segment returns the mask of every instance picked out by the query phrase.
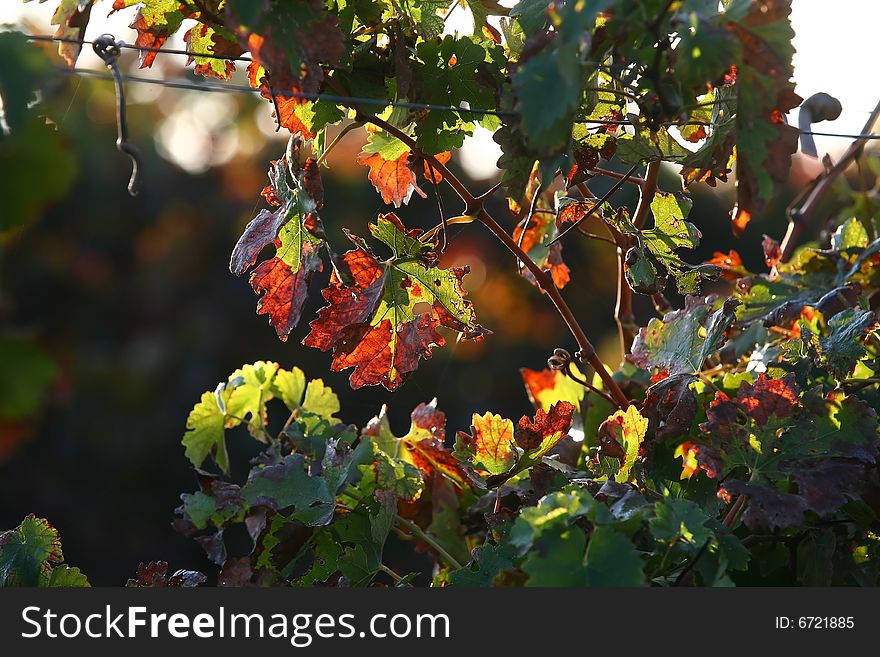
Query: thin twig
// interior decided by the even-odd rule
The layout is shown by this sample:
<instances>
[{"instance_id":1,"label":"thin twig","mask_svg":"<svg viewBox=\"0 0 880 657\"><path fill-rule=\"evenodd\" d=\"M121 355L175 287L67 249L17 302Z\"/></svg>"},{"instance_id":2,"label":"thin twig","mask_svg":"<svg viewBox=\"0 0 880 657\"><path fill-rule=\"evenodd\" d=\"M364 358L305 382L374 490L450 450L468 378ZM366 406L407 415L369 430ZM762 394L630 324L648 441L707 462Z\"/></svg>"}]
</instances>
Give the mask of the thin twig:
<instances>
[{"instance_id":1,"label":"thin twig","mask_svg":"<svg viewBox=\"0 0 880 657\"><path fill-rule=\"evenodd\" d=\"M594 347L558 290L549 274L540 268L516 243L512 238L492 217L483 205L486 199L496 191L497 185L479 197L474 197L455 175L433 156L422 153L423 157L431 159L432 166L443 175L444 179L456 192L465 204L464 215L473 216L492 232L531 272L540 288L544 290L573 335L579 346L578 356L594 368L619 407L629 406L629 401L599 357ZM421 152L414 139L378 117L365 115L358 111L359 120L376 125L405 143L416 153ZM356 109L354 101L347 101L347 105Z\"/></svg>"},{"instance_id":2,"label":"thin twig","mask_svg":"<svg viewBox=\"0 0 880 657\"><path fill-rule=\"evenodd\" d=\"M560 240L566 235L573 230L582 222L588 218L608 200L628 179L636 169L638 165L634 165L622 179L618 180L601 199L600 199L581 217L574 222L566 229L547 244L548 247L554 243Z\"/></svg>"},{"instance_id":3,"label":"thin twig","mask_svg":"<svg viewBox=\"0 0 880 657\"><path fill-rule=\"evenodd\" d=\"M615 400L609 395L603 391L595 387L583 379L582 379L573 373L571 361L567 361L564 373L571 379L584 387L591 392L592 392L603 398L614 406L616 405Z\"/></svg>"},{"instance_id":4,"label":"thin twig","mask_svg":"<svg viewBox=\"0 0 880 657\"><path fill-rule=\"evenodd\" d=\"M590 232L583 226L579 226L578 229L581 234L585 237L605 242L614 246L617 246L616 242L612 239L604 236L594 234Z\"/></svg>"},{"instance_id":5,"label":"thin twig","mask_svg":"<svg viewBox=\"0 0 880 657\"><path fill-rule=\"evenodd\" d=\"M587 169L588 173L596 174L618 180L626 179L626 182L640 186L645 184L645 179L635 176L631 176L627 177L625 174L615 171L598 167Z\"/></svg>"},{"instance_id":6,"label":"thin twig","mask_svg":"<svg viewBox=\"0 0 880 657\"><path fill-rule=\"evenodd\" d=\"M443 203L440 193L439 186L440 182L430 160L424 159L429 171L433 190L442 228L442 241L439 250L441 254L445 252L448 245L448 226L445 209Z\"/></svg>"},{"instance_id":7,"label":"thin twig","mask_svg":"<svg viewBox=\"0 0 880 657\"><path fill-rule=\"evenodd\" d=\"M384 564L380 563L378 569L388 575L393 579L396 584L398 584L403 581L403 577Z\"/></svg>"},{"instance_id":8,"label":"thin twig","mask_svg":"<svg viewBox=\"0 0 880 657\"><path fill-rule=\"evenodd\" d=\"M334 138L317 159L316 165L320 166L330 152L341 140L349 132L354 129L361 127L361 124L357 123L350 123L342 128L338 134Z\"/></svg>"},{"instance_id":9,"label":"thin twig","mask_svg":"<svg viewBox=\"0 0 880 657\"><path fill-rule=\"evenodd\" d=\"M408 529L411 533L434 549L447 564L455 569L462 569L462 564L456 559L433 537L412 521L395 515L395 521Z\"/></svg>"},{"instance_id":10,"label":"thin twig","mask_svg":"<svg viewBox=\"0 0 880 657\"><path fill-rule=\"evenodd\" d=\"M536 186L536 187L532 196L528 212L520 224L520 234L516 245L521 249L523 244L526 232L535 213L537 203L542 187L540 181ZM523 266L522 261L518 259L517 262L517 272L521 275Z\"/></svg>"}]
</instances>

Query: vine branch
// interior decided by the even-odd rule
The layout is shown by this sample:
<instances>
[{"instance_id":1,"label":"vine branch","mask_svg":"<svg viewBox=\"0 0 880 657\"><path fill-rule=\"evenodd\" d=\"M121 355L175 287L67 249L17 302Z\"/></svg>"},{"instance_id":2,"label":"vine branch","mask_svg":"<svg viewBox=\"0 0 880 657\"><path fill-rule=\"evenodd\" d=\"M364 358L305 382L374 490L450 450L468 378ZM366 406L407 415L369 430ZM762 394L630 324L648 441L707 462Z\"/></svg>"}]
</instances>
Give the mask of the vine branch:
<instances>
[{"instance_id":1,"label":"vine branch","mask_svg":"<svg viewBox=\"0 0 880 657\"><path fill-rule=\"evenodd\" d=\"M431 163L431 165L455 191L465 204L465 215L473 216L494 234L499 241L519 259L532 274L537 284L548 296L577 342L579 348L578 357L587 362L594 368L618 406L625 408L629 405L629 400L614 380L567 304L549 274L539 267L517 244L513 239L494 219L484 207L484 202L498 187L494 187L482 196L475 197L452 172L434 156L423 153L418 147L414 139L396 127L377 117L363 114L351 102L346 105L355 110L359 121L371 123L394 136Z\"/></svg>"}]
</instances>

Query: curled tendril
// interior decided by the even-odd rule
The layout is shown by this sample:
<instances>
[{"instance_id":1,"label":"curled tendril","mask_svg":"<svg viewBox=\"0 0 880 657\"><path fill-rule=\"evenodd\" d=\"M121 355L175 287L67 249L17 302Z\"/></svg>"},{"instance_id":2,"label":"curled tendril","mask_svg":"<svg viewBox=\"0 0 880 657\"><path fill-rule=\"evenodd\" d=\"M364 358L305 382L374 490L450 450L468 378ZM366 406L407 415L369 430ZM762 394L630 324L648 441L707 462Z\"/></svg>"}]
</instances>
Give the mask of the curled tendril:
<instances>
[{"instance_id":1,"label":"curled tendril","mask_svg":"<svg viewBox=\"0 0 880 657\"><path fill-rule=\"evenodd\" d=\"M554 350L553 355L547 361L548 368L552 370L570 370L570 365L572 361L572 358L570 353L564 349L558 348Z\"/></svg>"},{"instance_id":2,"label":"curled tendril","mask_svg":"<svg viewBox=\"0 0 880 657\"><path fill-rule=\"evenodd\" d=\"M573 359L571 354L566 349L558 348L554 350L552 357L548 357L547 364L549 369L556 371L561 371L570 379L581 385L590 391L602 397L611 403L612 405L617 406L615 400L609 395L603 391L598 389L582 378L575 373L572 368Z\"/></svg>"}]
</instances>

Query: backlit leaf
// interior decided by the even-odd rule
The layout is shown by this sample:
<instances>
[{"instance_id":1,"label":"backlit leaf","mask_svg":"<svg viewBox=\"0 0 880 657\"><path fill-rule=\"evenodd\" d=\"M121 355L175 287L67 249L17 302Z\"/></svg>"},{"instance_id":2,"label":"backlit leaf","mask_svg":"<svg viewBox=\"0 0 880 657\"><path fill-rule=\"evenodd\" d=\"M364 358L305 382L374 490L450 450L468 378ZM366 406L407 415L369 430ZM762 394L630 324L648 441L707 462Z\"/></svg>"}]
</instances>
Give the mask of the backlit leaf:
<instances>
[{"instance_id":1,"label":"backlit leaf","mask_svg":"<svg viewBox=\"0 0 880 657\"><path fill-rule=\"evenodd\" d=\"M382 262L361 246L343 255L323 294L329 305L320 311L303 343L324 351L333 350L332 371L354 368L350 380L353 387L381 384L390 390L397 388L417 367L419 359L430 357L432 348L446 343L436 329L441 325L459 332L465 339L477 339L486 332L476 322L472 306L465 298L461 282L468 268L440 269L427 260L428 245L418 246L419 254L411 251L413 241L395 214L382 215L371 231L393 251L392 259Z\"/></svg>"}]
</instances>

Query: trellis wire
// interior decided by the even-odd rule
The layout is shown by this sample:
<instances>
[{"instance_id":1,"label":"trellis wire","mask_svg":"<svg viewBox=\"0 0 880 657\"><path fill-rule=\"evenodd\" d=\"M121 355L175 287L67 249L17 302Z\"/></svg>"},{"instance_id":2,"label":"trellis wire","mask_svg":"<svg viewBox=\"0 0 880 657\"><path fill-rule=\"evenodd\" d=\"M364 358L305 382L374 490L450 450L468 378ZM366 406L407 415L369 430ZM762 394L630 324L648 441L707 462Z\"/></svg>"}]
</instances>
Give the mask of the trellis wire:
<instances>
[{"instance_id":1,"label":"trellis wire","mask_svg":"<svg viewBox=\"0 0 880 657\"><path fill-rule=\"evenodd\" d=\"M373 98L344 96L319 93L298 92L281 89L252 88L244 85L203 83L182 79L159 79L133 75L123 75L125 81L155 85L186 90L233 93L261 94L265 92L273 96L296 98L312 101L321 100L340 103L352 103L385 108L389 106L418 110L442 111L476 115L491 115L501 117L516 117L519 113L511 111L484 109L402 101L391 101ZM248 57L196 52L172 48L132 45L120 42L120 48L141 52L181 55L193 58L208 58L251 63L253 59ZM849 134L799 130L801 134L839 138L872 140L880 138L877 134ZM35 41L83 44L93 44L93 41L46 35L24 35L27 39ZM60 68L59 72L112 81L112 76L88 69L74 69ZM591 119L578 119L577 123L591 123L599 125L637 125L633 120ZM713 104L731 102L734 98L726 98L722 100L685 106L685 108L708 106ZM668 123L668 125L704 125L701 122ZM606 93L615 93L612 88Z\"/></svg>"}]
</instances>

